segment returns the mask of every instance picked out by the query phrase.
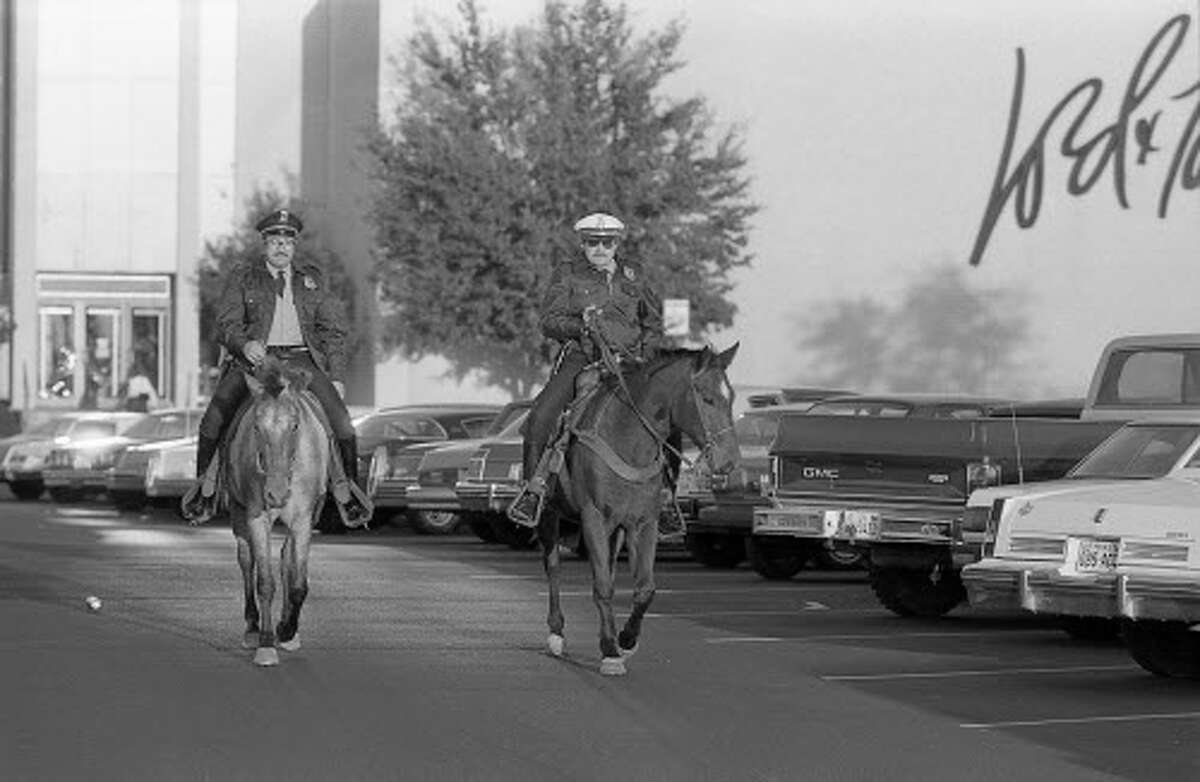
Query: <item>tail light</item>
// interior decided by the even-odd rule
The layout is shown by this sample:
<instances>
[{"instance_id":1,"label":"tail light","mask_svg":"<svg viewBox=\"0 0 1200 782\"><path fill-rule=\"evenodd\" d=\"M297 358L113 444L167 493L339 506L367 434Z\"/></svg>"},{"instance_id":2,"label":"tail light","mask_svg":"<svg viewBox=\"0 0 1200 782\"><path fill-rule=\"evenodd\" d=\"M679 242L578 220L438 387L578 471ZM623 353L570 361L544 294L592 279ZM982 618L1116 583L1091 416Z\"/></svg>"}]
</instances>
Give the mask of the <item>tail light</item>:
<instances>
[{"instance_id":1,"label":"tail light","mask_svg":"<svg viewBox=\"0 0 1200 782\"><path fill-rule=\"evenodd\" d=\"M769 472L760 475L759 490L760 495L764 497L774 497L778 483L780 467L780 462L778 457L772 456L769 461L770 467Z\"/></svg>"},{"instance_id":2,"label":"tail light","mask_svg":"<svg viewBox=\"0 0 1200 782\"><path fill-rule=\"evenodd\" d=\"M971 462L966 467L966 486L968 494L976 489L999 485L1001 481L1001 469L1000 465L992 463L986 455L981 462Z\"/></svg>"}]
</instances>

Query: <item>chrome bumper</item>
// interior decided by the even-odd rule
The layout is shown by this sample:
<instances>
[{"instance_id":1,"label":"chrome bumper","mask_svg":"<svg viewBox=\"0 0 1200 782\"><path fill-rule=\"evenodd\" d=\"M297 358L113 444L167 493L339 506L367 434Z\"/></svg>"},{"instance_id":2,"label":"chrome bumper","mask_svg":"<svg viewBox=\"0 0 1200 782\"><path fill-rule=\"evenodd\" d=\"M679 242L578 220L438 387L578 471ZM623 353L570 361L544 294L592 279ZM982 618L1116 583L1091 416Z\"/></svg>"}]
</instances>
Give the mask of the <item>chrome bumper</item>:
<instances>
[{"instance_id":1,"label":"chrome bumper","mask_svg":"<svg viewBox=\"0 0 1200 782\"><path fill-rule=\"evenodd\" d=\"M1121 617L1140 620L1169 620L1193 623L1200 621L1200 573L1190 579L1187 572L1169 571L1130 571L1125 569L1093 573L1065 572L1061 567L1041 562L992 560L966 566L961 573L971 604L1018 608L1038 613L1104 617Z\"/></svg>"}]
</instances>

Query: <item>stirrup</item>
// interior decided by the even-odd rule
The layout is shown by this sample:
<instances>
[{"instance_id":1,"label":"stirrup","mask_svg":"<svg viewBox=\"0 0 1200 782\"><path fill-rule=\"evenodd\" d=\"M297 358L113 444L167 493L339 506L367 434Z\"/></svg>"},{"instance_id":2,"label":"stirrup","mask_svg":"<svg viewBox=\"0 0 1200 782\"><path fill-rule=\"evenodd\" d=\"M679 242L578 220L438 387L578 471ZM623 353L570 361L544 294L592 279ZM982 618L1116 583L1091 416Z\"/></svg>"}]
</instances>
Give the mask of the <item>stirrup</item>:
<instances>
[{"instance_id":1,"label":"stirrup","mask_svg":"<svg viewBox=\"0 0 1200 782\"><path fill-rule=\"evenodd\" d=\"M355 482L346 478L334 482L330 490L336 505L340 517L344 525L349 528L365 528L374 516L374 508L370 498L365 495Z\"/></svg>"},{"instance_id":2,"label":"stirrup","mask_svg":"<svg viewBox=\"0 0 1200 782\"><path fill-rule=\"evenodd\" d=\"M180 508L181 515L193 525L201 524L211 519L216 514L216 501L215 492L206 494L204 491L205 485L204 481L198 479L181 499Z\"/></svg>"},{"instance_id":3,"label":"stirrup","mask_svg":"<svg viewBox=\"0 0 1200 782\"><path fill-rule=\"evenodd\" d=\"M545 499L544 495L531 491L527 486L522 488L518 495L507 508L506 515L511 522L522 527L537 528L543 508ZM533 505L532 509L525 506Z\"/></svg>"}]
</instances>

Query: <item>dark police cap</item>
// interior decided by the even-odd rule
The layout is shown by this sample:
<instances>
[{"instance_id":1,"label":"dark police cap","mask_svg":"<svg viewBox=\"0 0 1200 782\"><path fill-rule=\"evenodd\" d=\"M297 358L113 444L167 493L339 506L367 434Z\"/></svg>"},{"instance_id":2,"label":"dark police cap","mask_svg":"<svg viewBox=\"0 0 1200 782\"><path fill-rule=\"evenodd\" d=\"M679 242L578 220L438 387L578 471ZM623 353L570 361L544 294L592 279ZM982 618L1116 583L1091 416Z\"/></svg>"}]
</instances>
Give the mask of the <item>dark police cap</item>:
<instances>
[{"instance_id":1,"label":"dark police cap","mask_svg":"<svg viewBox=\"0 0 1200 782\"><path fill-rule=\"evenodd\" d=\"M303 223L294 213L286 209L281 209L270 213L256 224L256 228L263 236L278 235L297 236L303 229Z\"/></svg>"}]
</instances>

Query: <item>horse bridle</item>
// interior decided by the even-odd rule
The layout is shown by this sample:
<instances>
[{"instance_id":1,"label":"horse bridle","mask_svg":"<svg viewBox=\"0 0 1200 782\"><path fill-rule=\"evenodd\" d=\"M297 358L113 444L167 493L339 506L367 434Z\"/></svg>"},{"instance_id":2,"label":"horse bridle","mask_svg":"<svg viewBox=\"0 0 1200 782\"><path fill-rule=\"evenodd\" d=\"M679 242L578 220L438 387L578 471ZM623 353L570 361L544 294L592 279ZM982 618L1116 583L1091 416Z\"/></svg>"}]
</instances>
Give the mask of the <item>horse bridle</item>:
<instances>
[{"instance_id":1,"label":"horse bridle","mask_svg":"<svg viewBox=\"0 0 1200 782\"><path fill-rule=\"evenodd\" d=\"M687 458L680 449L675 447L657 432L636 404L628 387L615 354L602 330L595 329L596 342L600 349L601 360L617 378L619 386L625 397L625 401L651 436L658 444L661 451L668 452L677 457L681 465L692 467L696 462ZM707 459L711 466L712 454L715 448L717 439L733 428L732 423L714 432L710 431L708 424L703 413L703 402L693 376L689 381L689 390L705 437L697 459ZM735 392L726 375L722 374L722 379L727 390L732 404Z\"/></svg>"}]
</instances>

